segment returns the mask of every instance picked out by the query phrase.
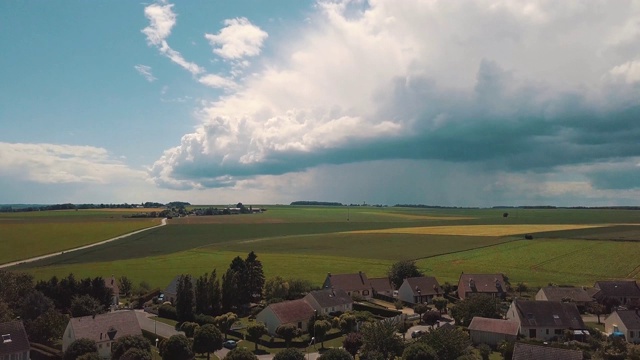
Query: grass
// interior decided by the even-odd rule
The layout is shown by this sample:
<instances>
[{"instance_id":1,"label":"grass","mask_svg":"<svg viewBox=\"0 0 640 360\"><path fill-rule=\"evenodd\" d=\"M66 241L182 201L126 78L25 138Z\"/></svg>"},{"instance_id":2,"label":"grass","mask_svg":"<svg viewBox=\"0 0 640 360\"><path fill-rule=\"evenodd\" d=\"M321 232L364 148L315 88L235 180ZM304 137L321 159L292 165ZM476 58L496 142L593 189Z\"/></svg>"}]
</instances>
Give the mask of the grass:
<instances>
[{"instance_id":1,"label":"grass","mask_svg":"<svg viewBox=\"0 0 640 360\"><path fill-rule=\"evenodd\" d=\"M39 221L26 221L21 218L12 217L8 220L0 221L0 264L65 250L101 241L161 223L159 219L123 219L99 218L91 217L87 218L75 217L76 222L66 218L62 222L51 217L49 221L42 221L42 218L35 218Z\"/></svg>"},{"instance_id":2,"label":"grass","mask_svg":"<svg viewBox=\"0 0 640 360\"><path fill-rule=\"evenodd\" d=\"M171 326L175 327L176 326L178 322L175 320L164 318L158 316L154 316L149 319L152 319L159 322L164 323Z\"/></svg>"},{"instance_id":3,"label":"grass","mask_svg":"<svg viewBox=\"0 0 640 360\"><path fill-rule=\"evenodd\" d=\"M169 221L169 225L107 244L15 267L33 274L39 279L66 275L70 272L82 277L110 274L126 275L135 282L145 280L154 287L164 287L177 274L191 274L197 276L216 268L221 275L235 256L245 257L249 251L255 251L264 265L266 277L280 276L304 278L319 286L328 272L341 273L364 271L370 277L383 276L391 263L403 259L417 259L419 267L427 274L436 276L440 282L456 283L462 270L468 273L503 272L515 283L522 281L531 286L543 286L550 282L561 284L592 285L596 279L640 277L640 270L636 260L640 254L640 227L631 224L640 223L640 212L625 210L509 209L434 209L400 208L267 206L268 211L261 214L178 218ZM30 213L22 217L0 215L0 230L2 225L63 223L62 227L105 222L111 225L126 223L116 212L87 211L84 216L79 212L54 212L50 217ZM521 236L503 236L503 234L534 233L535 240L522 240ZM55 234L42 243L59 243L59 236ZM37 251L47 252L37 244Z\"/></svg>"}]
</instances>

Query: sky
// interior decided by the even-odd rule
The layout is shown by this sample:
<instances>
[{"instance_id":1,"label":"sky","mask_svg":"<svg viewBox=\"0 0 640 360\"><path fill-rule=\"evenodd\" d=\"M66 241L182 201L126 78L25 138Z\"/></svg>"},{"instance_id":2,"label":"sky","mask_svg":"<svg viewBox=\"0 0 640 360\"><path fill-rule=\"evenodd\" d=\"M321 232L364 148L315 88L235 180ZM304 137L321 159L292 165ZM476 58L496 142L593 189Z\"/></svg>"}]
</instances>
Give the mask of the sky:
<instances>
[{"instance_id":1,"label":"sky","mask_svg":"<svg viewBox=\"0 0 640 360\"><path fill-rule=\"evenodd\" d=\"M129 1L92 2L76 0L54 2L28 1L0 1L0 203L126 203L186 201L196 204L285 204L299 199L363 204L420 204L479 207L532 205L585 206L640 205L640 1L398 0L216 0L139 2Z\"/></svg>"}]
</instances>

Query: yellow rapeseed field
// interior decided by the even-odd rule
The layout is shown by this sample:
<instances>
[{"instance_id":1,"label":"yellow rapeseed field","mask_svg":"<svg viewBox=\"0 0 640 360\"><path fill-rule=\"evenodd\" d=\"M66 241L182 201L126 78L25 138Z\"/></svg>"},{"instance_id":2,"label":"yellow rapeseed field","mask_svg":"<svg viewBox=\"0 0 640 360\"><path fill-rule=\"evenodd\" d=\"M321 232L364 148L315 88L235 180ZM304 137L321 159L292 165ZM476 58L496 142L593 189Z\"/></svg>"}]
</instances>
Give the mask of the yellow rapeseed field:
<instances>
[{"instance_id":1,"label":"yellow rapeseed field","mask_svg":"<svg viewBox=\"0 0 640 360\"><path fill-rule=\"evenodd\" d=\"M401 228L394 228L375 230L367 230L347 232L353 234L363 234L380 233L399 234L434 235L449 235L472 236L505 236L530 233L554 231L580 229L602 227L608 225L590 225L568 224L524 224L520 225L470 225L448 226L417 227Z\"/></svg>"}]
</instances>

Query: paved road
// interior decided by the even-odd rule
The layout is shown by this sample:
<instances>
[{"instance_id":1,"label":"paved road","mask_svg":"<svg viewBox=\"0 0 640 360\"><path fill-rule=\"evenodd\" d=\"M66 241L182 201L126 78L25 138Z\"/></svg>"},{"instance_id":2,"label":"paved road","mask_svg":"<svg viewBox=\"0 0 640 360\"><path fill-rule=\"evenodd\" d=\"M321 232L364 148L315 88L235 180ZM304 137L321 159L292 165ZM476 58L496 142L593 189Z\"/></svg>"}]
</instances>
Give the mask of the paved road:
<instances>
[{"instance_id":1,"label":"paved road","mask_svg":"<svg viewBox=\"0 0 640 360\"><path fill-rule=\"evenodd\" d=\"M180 334L184 334L184 332L176 331L174 327L164 323L150 319L156 315L147 313L142 310L138 309L135 311L140 327L145 330L150 332L155 333L163 337L168 338L174 335Z\"/></svg>"},{"instance_id":2,"label":"paved road","mask_svg":"<svg viewBox=\"0 0 640 360\"><path fill-rule=\"evenodd\" d=\"M40 256L8 263L0 264L0 269L17 265L27 263L44 259L60 255L67 253L89 248L125 238L132 235L138 234L142 232L164 226L167 224L167 219L163 218L160 225L159 225L139 230L116 237L96 243L91 244L59 252L52 253Z\"/></svg>"}]
</instances>

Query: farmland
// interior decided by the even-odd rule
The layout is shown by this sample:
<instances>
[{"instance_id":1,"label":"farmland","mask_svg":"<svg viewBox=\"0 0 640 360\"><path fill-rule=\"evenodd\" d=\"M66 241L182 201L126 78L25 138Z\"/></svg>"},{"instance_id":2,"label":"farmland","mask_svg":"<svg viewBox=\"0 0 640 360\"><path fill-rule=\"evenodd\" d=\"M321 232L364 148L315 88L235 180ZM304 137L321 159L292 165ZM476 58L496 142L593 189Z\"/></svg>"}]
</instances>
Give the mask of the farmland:
<instances>
[{"instance_id":1,"label":"farmland","mask_svg":"<svg viewBox=\"0 0 640 360\"><path fill-rule=\"evenodd\" d=\"M34 274L38 278L47 278L53 275L63 276L71 272L81 276L126 275L136 281L145 280L154 286L163 287L177 274L188 273L198 275L216 268L223 272L234 256L245 256L250 251L255 251L264 265L266 276L299 277L320 284L327 272L338 273L364 271L371 277L384 275L390 263L402 259L415 259L422 270L437 277L441 281L456 282L461 272L505 272L513 282L523 281L533 285L544 285L548 283L590 285L597 279L610 278L639 277L640 233L640 212L619 210L511 209L508 217L503 216L504 210L482 209L437 209L352 207L314 207L268 206L268 211L260 214L177 218L170 220L169 225L96 247L62 255L16 267ZM523 240L523 233L534 233L534 240ZM73 215L59 217L72 223ZM99 219L105 214L92 214Z\"/></svg>"}]
</instances>

